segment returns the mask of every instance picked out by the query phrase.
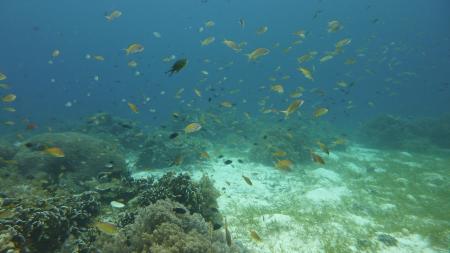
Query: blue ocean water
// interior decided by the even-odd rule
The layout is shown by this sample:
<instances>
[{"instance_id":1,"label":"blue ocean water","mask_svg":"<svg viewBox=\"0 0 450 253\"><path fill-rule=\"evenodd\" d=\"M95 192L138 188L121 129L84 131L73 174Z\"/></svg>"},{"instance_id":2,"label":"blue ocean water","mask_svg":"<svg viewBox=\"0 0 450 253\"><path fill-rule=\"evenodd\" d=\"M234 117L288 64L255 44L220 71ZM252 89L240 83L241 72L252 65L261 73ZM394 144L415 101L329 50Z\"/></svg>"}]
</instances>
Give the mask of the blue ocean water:
<instances>
[{"instance_id":1,"label":"blue ocean water","mask_svg":"<svg viewBox=\"0 0 450 253\"><path fill-rule=\"evenodd\" d=\"M260 90L260 86L270 87L274 82L267 80L271 76L291 75L291 79L276 81L285 85L286 93L301 85L307 89L318 89L324 92L323 97L304 92L304 110L309 113L317 105L327 106L331 111L329 120L336 124L353 125L374 115L387 113L409 117L437 116L448 112L450 93L447 71L449 60L449 3L443 0L430 2L418 1L235 1L112 1L108 0L85 3L70 1L27 2L23 1L2 1L0 11L0 29L2 33L0 52L0 71L9 77L4 81L12 86L11 91L17 95L15 114L1 113L1 121L28 119L43 126L51 126L53 120L75 120L100 111L138 120L146 124L162 123L170 118L170 114L193 100L192 106L201 110L217 106L220 101L229 100L237 105L238 110L255 114L260 109L256 101L268 95L274 108L281 109L287 107L286 97L278 96L268 89ZM189 59L189 67L169 78L165 73L173 63L165 63L161 59L171 55ZM327 51L332 51L335 43L342 38L350 38L351 42L340 55L327 62L319 63L318 59ZM249 62L244 55L259 47L269 48L272 52L256 62ZM241 53L235 53L222 43L223 38L248 43ZM307 35L301 44L293 46L288 53L282 52L296 39L292 32L305 29ZM123 49L133 43L141 43L145 48L143 53L127 56ZM296 69L300 65L315 69L313 82L304 78ZM297 63L296 58L311 51L319 52L314 62ZM345 28L335 33L327 33L327 22L337 19ZM105 14L119 9L124 15L111 22L106 21ZM340 80L355 84L344 92L333 89ZM138 105L140 114L133 114L122 100L130 101ZM192 88L203 90L209 86L214 87L216 91L204 91L201 99L196 98ZM202 48L200 41L209 36L215 36L216 42ZM181 88L185 89L182 99L186 101L183 106L173 95ZM106 61L86 60L85 54L102 55ZM270 29L264 35L256 35L256 30L263 25ZM131 69L126 64L131 58L138 62L138 68ZM209 71L208 80L203 83L198 82L202 77L201 70ZM216 22L214 27L198 31L209 20ZM354 58L357 62L352 65L342 64L347 58ZM50 55L55 48L61 51L60 56L54 58ZM240 28L239 19L245 20L245 29ZM158 39L151 34L156 31L163 36ZM355 109L345 109L350 100ZM240 93L228 94L232 89L240 89ZM273 72L277 65L281 67L280 72ZM226 76L226 82L216 84ZM70 101L73 105L69 107L63 106ZM231 66L217 70L231 62ZM212 97L212 102L207 102L206 97ZM148 96L150 102L142 104ZM371 100L373 107L366 105ZM155 108L154 114L147 111Z\"/></svg>"}]
</instances>

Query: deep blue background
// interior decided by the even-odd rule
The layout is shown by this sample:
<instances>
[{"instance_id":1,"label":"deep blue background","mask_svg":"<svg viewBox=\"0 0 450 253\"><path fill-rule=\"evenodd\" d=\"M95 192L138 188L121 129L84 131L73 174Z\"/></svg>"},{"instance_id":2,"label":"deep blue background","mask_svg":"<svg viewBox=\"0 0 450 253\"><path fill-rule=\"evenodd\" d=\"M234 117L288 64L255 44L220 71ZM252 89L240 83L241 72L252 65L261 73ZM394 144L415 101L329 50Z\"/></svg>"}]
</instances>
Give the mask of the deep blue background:
<instances>
[{"instance_id":1,"label":"deep blue background","mask_svg":"<svg viewBox=\"0 0 450 253\"><path fill-rule=\"evenodd\" d=\"M316 88L325 91L324 97L305 92L304 114L310 115L315 106L328 106L331 112L325 118L339 124L354 126L377 114L386 113L408 117L439 116L450 111L450 91L448 75L450 59L450 4L445 0L422 1L390 0L365 1L355 0L338 1L264 0L236 1L210 0L206 2L185 0L84 1L62 0L32 1L3 0L0 4L0 71L9 77L4 82L13 86L9 91L0 90L0 96L11 91L19 96L13 104L17 109L16 113L0 112L0 121L29 119L41 125L51 126L53 120L78 119L99 111L103 111L149 124L159 124L168 120L172 112L181 110L193 99L192 108L215 109L222 100L236 102L237 110L258 115L258 101L269 95L267 102L278 109L284 109L289 105L288 94L301 84L308 90ZM296 69L299 65L296 58L310 51L319 51L316 59L301 65L310 69L315 65L314 82L305 79ZM173 63L165 63L160 59L172 55L189 58L189 67L170 78L165 73ZM344 38L351 38L352 42L343 53L324 63L317 62L324 52L333 50L335 42ZM268 90L259 90L260 85L268 87L273 84L268 77L290 75L292 79L276 81L283 84L287 91L283 96ZM258 47L268 47L272 52L257 62L248 62L244 54ZM249 42L241 54L237 54L221 43L223 38ZM301 28L308 32L305 42L296 46L287 54L282 51L298 38L291 34ZM123 49L132 43L141 43L146 47L143 53L126 57ZM327 22L337 19L345 28L337 33L327 33ZM333 89L340 80L355 83L348 94ZM116 9L123 12L123 16L112 22L107 22L104 15ZM217 25L199 34L198 29L208 20L213 20ZM205 100L213 94L203 90L209 86L216 88L215 93L220 96L209 103ZM136 103L141 113L133 114L122 99ZM199 42L209 36L215 36L217 41L203 48ZM87 53L106 57L104 62L84 59ZM54 49L60 49L61 55L50 66L48 62ZM259 37L254 31L266 24L270 30ZM140 64L136 69L130 69L126 63L133 58ZM183 102L174 98L176 91L184 87ZM202 69L210 72L208 81L200 83ZM203 98L197 98L193 92L194 87L203 91ZM345 65L344 61L351 57L357 60L356 65ZM246 22L246 29L241 29L238 21L242 17ZM151 34L155 31L161 32L163 38L157 39ZM220 68L231 61L235 63L220 72ZM349 110L345 108L350 99L355 107ZM75 100L73 107L65 107L64 103ZM235 88L242 90L236 94L228 94ZM229 79L222 84L216 83L224 77ZM151 98L149 103L143 104L147 96ZM370 100L375 104L373 108L367 105ZM281 66L280 72L273 72L277 66ZM100 76L100 81L94 81L94 75ZM136 70L141 72L140 76L133 75ZM279 48L272 47L276 43L281 43ZM314 15L319 9L320 13L314 20ZM415 75L401 74L414 71ZM211 63L204 63L204 59L210 59ZM157 109L155 114L148 109ZM391 78L395 82L385 82Z\"/></svg>"}]
</instances>

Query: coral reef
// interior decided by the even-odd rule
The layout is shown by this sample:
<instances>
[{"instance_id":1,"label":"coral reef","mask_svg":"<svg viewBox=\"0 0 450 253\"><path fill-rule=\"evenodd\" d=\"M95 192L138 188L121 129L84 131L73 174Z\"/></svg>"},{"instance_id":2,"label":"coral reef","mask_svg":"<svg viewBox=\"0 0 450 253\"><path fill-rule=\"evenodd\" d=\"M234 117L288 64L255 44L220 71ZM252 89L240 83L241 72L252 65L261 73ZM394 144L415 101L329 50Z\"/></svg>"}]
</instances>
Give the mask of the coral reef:
<instances>
[{"instance_id":1,"label":"coral reef","mask_svg":"<svg viewBox=\"0 0 450 253\"><path fill-rule=\"evenodd\" d=\"M137 200L140 206L145 206L154 203L159 200L164 199L170 199L184 205L192 213L200 213L208 222L212 222L214 228L218 228L222 226L222 218L218 210L218 205L216 201L220 194L207 176L203 176L201 180L198 183L191 180L190 176L187 174L176 174L170 171L157 181L154 181L151 186L144 189L138 195Z\"/></svg>"},{"instance_id":2,"label":"coral reef","mask_svg":"<svg viewBox=\"0 0 450 253\"><path fill-rule=\"evenodd\" d=\"M8 217L0 220L0 237L3 242L1 247L13 248L19 252L51 252L58 249L67 238L71 234L77 235L86 229L93 217L99 214L100 209L100 205L98 201L98 194L94 192L84 192L84 193L67 197L59 197L43 199L37 199L33 201L27 200L19 200L15 203L5 205L3 202L3 207L6 207L12 214Z\"/></svg>"},{"instance_id":3,"label":"coral reef","mask_svg":"<svg viewBox=\"0 0 450 253\"><path fill-rule=\"evenodd\" d=\"M139 210L134 223L123 228L117 236L100 235L96 242L97 246L101 252L115 253L140 252L165 253L205 253L209 252L213 253L226 252L244 252L243 248L236 244L229 246L225 243L223 230L215 230L197 213L191 214L186 207L178 203L168 200L160 200L155 203L140 209Z\"/></svg>"},{"instance_id":4,"label":"coral reef","mask_svg":"<svg viewBox=\"0 0 450 253\"><path fill-rule=\"evenodd\" d=\"M74 132L66 132L64 133L49 133L37 135L25 141L14 156L14 160L17 161L19 169L25 174L33 175L39 172L46 172L51 179L60 179L62 175L73 178L73 181L82 181L96 176L101 172L106 172L112 174L127 174L124 158L118 146L106 141L87 135ZM64 157L56 157L44 151L49 147L59 147L64 153Z\"/></svg>"}]
</instances>

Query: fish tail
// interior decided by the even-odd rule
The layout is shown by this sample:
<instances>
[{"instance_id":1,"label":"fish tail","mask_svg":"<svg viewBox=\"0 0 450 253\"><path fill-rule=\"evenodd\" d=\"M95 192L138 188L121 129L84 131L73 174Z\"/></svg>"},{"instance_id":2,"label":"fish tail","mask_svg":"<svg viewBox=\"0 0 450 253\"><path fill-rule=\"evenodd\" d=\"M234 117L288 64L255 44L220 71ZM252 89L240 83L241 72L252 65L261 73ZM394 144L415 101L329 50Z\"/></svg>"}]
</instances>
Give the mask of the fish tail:
<instances>
[{"instance_id":1,"label":"fish tail","mask_svg":"<svg viewBox=\"0 0 450 253\"><path fill-rule=\"evenodd\" d=\"M285 118L288 118L289 114L288 110L283 110L285 111L279 111L284 114L285 114Z\"/></svg>"},{"instance_id":2,"label":"fish tail","mask_svg":"<svg viewBox=\"0 0 450 253\"><path fill-rule=\"evenodd\" d=\"M130 50L126 48L122 50L125 50L127 56L128 55L130 54Z\"/></svg>"}]
</instances>

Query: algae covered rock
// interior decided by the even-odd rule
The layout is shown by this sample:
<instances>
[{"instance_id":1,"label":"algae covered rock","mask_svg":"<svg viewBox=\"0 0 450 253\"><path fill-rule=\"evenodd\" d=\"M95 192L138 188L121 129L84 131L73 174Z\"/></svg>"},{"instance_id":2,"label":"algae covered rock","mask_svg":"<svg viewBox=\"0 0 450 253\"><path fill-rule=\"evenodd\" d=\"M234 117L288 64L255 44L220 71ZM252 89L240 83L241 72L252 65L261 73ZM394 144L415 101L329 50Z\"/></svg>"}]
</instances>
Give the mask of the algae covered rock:
<instances>
[{"instance_id":1,"label":"algae covered rock","mask_svg":"<svg viewBox=\"0 0 450 253\"><path fill-rule=\"evenodd\" d=\"M124 158L118 147L106 141L87 135L74 132L65 132L63 133L47 133L34 136L25 142L19 149L13 159L17 161L19 169L24 173L29 175L33 175L40 172L44 172L53 178L59 177L70 174L74 179L83 180L96 176L101 172L106 172L114 174L126 174L126 167ZM52 155L51 153L47 152L48 148L58 148L63 154Z\"/></svg>"}]
</instances>

